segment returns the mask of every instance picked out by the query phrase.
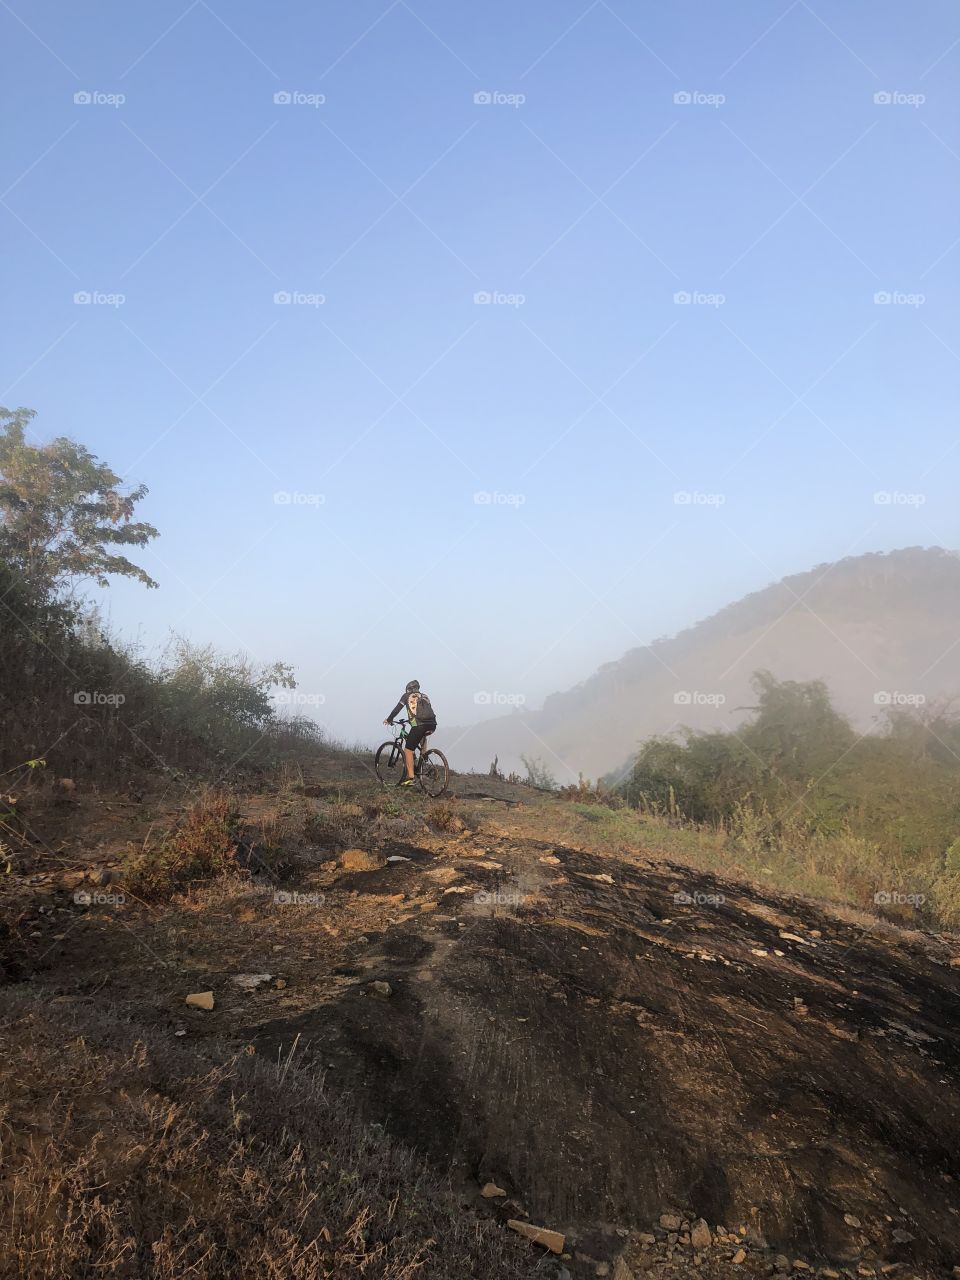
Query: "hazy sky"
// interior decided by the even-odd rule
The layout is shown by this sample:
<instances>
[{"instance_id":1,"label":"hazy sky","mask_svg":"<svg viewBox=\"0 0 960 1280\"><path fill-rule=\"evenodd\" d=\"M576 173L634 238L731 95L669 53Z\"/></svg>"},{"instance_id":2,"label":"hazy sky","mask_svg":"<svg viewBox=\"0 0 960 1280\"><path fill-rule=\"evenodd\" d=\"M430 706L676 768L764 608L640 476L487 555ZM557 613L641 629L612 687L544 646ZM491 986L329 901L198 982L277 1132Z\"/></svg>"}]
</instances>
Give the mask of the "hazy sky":
<instances>
[{"instance_id":1,"label":"hazy sky","mask_svg":"<svg viewBox=\"0 0 960 1280\"><path fill-rule=\"evenodd\" d=\"M477 693L520 695L532 706L632 647L691 623L747 591L826 559L910 544L957 545L958 240L960 15L954 4L658 3L354 0L348 4L187 0L149 5L3 0L5 316L0 404L37 408L36 435L72 434L149 494L141 511L163 534L140 558L162 589L119 584L100 596L115 627L152 648L172 629L226 648L293 662L317 717L339 733L370 739L407 678L419 677L448 725L495 712Z\"/></svg>"}]
</instances>

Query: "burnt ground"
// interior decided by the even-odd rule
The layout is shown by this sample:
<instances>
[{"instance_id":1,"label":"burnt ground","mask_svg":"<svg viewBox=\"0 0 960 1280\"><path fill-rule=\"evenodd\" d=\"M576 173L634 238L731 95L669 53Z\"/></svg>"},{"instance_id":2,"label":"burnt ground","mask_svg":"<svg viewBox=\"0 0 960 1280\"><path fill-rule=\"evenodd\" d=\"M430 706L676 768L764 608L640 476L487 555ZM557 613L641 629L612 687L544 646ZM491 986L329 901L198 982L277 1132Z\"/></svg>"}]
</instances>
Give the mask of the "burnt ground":
<instances>
[{"instance_id":1,"label":"burnt ground","mask_svg":"<svg viewBox=\"0 0 960 1280\"><path fill-rule=\"evenodd\" d=\"M833 910L633 852L604 856L511 832L508 806L496 806L496 825L485 828L482 815L463 831L376 839L382 854L404 859L370 871L342 871L327 850L289 886L303 901L276 903L271 883L209 889L165 908L91 906L31 961L28 986L45 1000L97 1005L180 1042L249 1044L267 1060L288 1059L357 1106L364 1118L453 1178L462 1203L482 1213L524 1219L567 1233L565 1268L574 1275L604 1274L621 1250L634 1275L768 1275L775 1260L852 1275L944 1276L960 1263L960 980L952 941L871 921L850 922ZM702 1217L730 1237L698 1255L659 1227L647 1244L637 1235L669 1213ZM185 992L210 989L217 995L212 1013L183 1007ZM477 1194L488 1179L507 1192L505 1209ZM234 982L243 973L271 975L251 993ZM734 1234L744 1243L745 1259L732 1262Z\"/></svg>"}]
</instances>

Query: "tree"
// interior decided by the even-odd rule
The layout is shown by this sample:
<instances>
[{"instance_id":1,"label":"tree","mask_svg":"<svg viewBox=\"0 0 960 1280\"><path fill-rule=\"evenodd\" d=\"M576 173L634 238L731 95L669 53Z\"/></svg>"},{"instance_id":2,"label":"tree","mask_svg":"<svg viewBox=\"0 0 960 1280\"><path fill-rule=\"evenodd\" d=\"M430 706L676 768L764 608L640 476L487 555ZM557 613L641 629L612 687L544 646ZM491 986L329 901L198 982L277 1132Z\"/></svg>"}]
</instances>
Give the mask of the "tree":
<instances>
[{"instance_id":1,"label":"tree","mask_svg":"<svg viewBox=\"0 0 960 1280\"><path fill-rule=\"evenodd\" d=\"M12 411L0 407L0 555L18 572L30 590L40 597L51 597L71 579L93 578L100 586L108 586L108 575L131 577L152 588L158 583L115 548L145 545L159 533L152 525L133 520L135 506L148 492L143 484L123 494L120 477L80 444L61 436L48 445L34 446L26 441L26 430L36 412L22 408Z\"/></svg>"}]
</instances>

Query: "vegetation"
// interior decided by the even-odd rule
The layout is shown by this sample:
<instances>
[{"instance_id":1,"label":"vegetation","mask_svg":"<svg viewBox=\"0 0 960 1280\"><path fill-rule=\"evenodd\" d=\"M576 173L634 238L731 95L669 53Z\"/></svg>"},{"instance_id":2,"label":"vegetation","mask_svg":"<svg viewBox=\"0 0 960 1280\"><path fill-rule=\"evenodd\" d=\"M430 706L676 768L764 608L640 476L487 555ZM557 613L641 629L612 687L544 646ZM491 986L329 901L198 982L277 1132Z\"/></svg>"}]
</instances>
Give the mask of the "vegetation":
<instances>
[{"instance_id":1,"label":"vegetation","mask_svg":"<svg viewBox=\"0 0 960 1280\"><path fill-rule=\"evenodd\" d=\"M243 655L225 656L176 636L159 662L151 664L107 634L78 592L86 583L106 587L111 576L129 577L151 588L158 584L122 550L145 545L158 534L154 526L135 519L135 508L147 493L144 485L123 493L119 476L81 445L62 437L43 447L27 442L27 429L34 416L30 410L0 410L0 720L6 728L0 746L0 775L36 757L48 760L50 777L93 778L102 784L129 778L139 767L168 772L191 768L216 776L230 770L240 759L253 766L274 760L288 747L302 749L320 741L320 732L310 720L277 718L271 703L271 690L296 686L287 664L256 664ZM28 770L22 769L7 785L22 781Z\"/></svg>"},{"instance_id":2,"label":"vegetation","mask_svg":"<svg viewBox=\"0 0 960 1280\"><path fill-rule=\"evenodd\" d=\"M944 919L954 919L960 901L960 720L946 708L894 710L881 733L859 736L832 706L823 682L779 682L767 671L755 676L758 701L751 720L735 732L685 732L676 738L655 737L643 744L618 791L631 806L680 826L711 827L732 837L741 850L763 862L803 866L810 888L836 881L856 898L920 898Z\"/></svg>"}]
</instances>

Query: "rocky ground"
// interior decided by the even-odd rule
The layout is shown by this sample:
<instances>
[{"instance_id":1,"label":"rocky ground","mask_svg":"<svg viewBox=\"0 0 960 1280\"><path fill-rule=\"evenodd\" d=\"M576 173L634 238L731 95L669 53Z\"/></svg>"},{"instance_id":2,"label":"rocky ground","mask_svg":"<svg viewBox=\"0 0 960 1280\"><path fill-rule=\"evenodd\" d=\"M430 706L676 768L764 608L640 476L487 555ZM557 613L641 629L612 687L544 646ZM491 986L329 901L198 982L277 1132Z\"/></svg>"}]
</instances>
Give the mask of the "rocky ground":
<instances>
[{"instance_id":1,"label":"rocky ground","mask_svg":"<svg viewBox=\"0 0 960 1280\"><path fill-rule=\"evenodd\" d=\"M960 947L954 938L901 929L664 860L642 845L613 855L550 838L557 799L482 778L454 778L454 801L437 809L419 795L388 798L359 759L334 757L307 776L304 796L319 816L337 811L340 836L300 847L284 880L253 870L155 907L128 898L108 835L85 868L66 837L18 869L17 951L4 952L8 980L33 1000L81 1011L93 1007L184 1047L234 1046L318 1080L354 1106L364 1125L409 1149L448 1181L457 1212L522 1240L537 1273L565 1277L895 1276L900 1280L960 1274Z\"/></svg>"}]
</instances>

